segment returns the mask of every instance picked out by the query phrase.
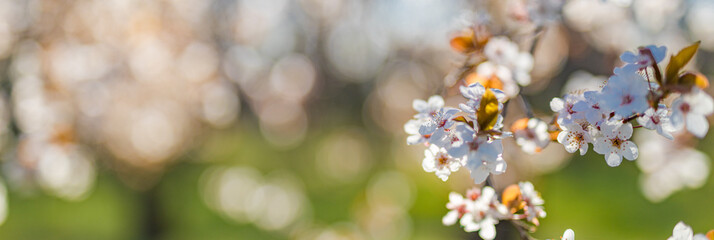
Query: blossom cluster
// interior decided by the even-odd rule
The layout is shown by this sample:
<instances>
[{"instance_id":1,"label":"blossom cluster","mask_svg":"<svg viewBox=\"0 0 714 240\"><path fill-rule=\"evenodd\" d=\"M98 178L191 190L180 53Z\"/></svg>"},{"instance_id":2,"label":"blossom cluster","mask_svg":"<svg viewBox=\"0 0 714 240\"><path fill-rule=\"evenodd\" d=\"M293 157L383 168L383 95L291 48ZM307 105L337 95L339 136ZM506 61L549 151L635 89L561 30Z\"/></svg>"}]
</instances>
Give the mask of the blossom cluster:
<instances>
[{"instance_id":1,"label":"blossom cluster","mask_svg":"<svg viewBox=\"0 0 714 240\"><path fill-rule=\"evenodd\" d=\"M432 96L427 101L416 99L413 103L413 107L418 112L413 119L405 123L405 131L410 135L407 139L407 144L414 144L425 143L427 147L422 165L425 171L433 172L445 182L452 171L456 171L463 166L468 168L475 183L480 183L485 181L489 174L500 174L506 171L506 163L502 157L503 150L501 140L502 134L502 118L500 114L505 100L505 94L497 89L486 89L479 82L460 88L462 94L468 101L459 105L459 109L444 106L444 99L439 96Z\"/></svg>"},{"instance_id":2,"label":"blossom cluster","mask_svg":"<svg viewBox=\"0 0 714 240\"><path fill-rule=\"evenodd\" d=\"M630 140L633 130L633 123L637 123L637 127L654 130L665 138L673 139L672 133L684 128L699 139L705 136L709 128L706 116L714 112L714 100L701 89L709 85L704 77L698 74L677 72L683 65L672 67L676 63L689 61L690 56L681 56L687 49L672 57L664 79L658 65L665 57L666 47L651 46L640 47L637 52L626 52L620 56L625 65L615 69L613 74L601 89L567 94L561 98L554 98L550 103L550 107L557 115L556 122L561 130L557 137L557 141L564 145L566 151L572 153L578 150L582 156L587 152L589 144L593 144L593 150L604 156L608 165L614 167L620 165L623 157L628 160L635 160L639 154L637 145ZM670 106L665 105L665 97L679 95ZM696 44L692 46L696 49Z\"/></svg>"},{"instance_id":3,"label":"blossom cluster","mask_svg":"<svg viewBox=\"0 0 714 240\"><path fill-rule=\"evenodd\" d=\"M599 89L575 91L551 100L550 107L555 114L550 122L535 118L525 97L519 96L528 117L514 121L506 132L503 125L505 104L521 94L521 87L531 84L530 72L533 67L533 57L527 52L521 52L517 44L504 37L492 37L488 31L474 26L451 40L452 48L468 56L458 75L459 92L465 100L458 108L445 106L443 97L435 95L426 100L416 99L412 104L417 113L404 126L408 145L424 144L427 148L421 165L426 172L433 172L444 181L454 172L464 167L468 169L475 184L483 183L492 174L504 173L507 165L503 157L503 138L512 136L524 152L531 154L541 152L552 140L562 144L567 152L586 154L592 144L593 151L603 156L610 167L620 166L623 158L633 161L640 155L638 147L631 139L635 128L646 128L670 140L674 139L673 133L684 130L701 139L707 134L709 127L706 117L714 112L714 100L704 90L710 84L702 74L682 70L698 50L699 42L685 48L671 56L665 68L659 66L668 53L666 47L651 45L623 53L620 58L625 64L614 69L613 74ZM442 219L445 225L460 223L467 232L478 232L483 239L494 239L496 234L494 225L501 220L522 220L537 226L539 218L545 217L542 200L530 182L522 182L505 189L500 200L492 187L487 186L470 190L465 197L456 193L450 193L448 207L451 211ZM574 231L567 229L562 239L574 239ZM683 181L688 185L697 185L692 181ZM681 187L675 186L664 196ZM517 226L522 231L527 227Z\"/></svg>"},{"instance_id":4,"label":"blossom cluster","mask_svg":"<svg viewBox=\"0 0 714 240\"><path fill-rule=\"evenodd\" d=\"M530 84L530 72L533 67L533 58L530 53L520 51L517 44L504 37L494 37L478 28L470 28L462 34L451 40L452 47L461 53L476 55L479 60L464 78L465 86L460 86L460 93L467 100L457 108L445 107L443 97L436 95L426 100L414 100L413 107L418 113L403 126L408 135L407 144L423 143L429 148L425 150L425 158L422 165L425 171L433 172L445 182L451 173L465 166L470 170L475 183L483 183L490 174L500 174L506 171L506 163L503 159L502 137L511 136L511 133L502 131L503 125L503 118L501 114L503 104L511 98L518 95L521 86ZM537 144L521 143L529 146L532 152L541 150L550 139L541 139ZM531 128L524 128L525 131L516 131L517 137L533 135L528 132ZM543 128L538 122L525 124L531 127Z\"/></svg>"},{"instance_id":5,"label":"blossom cluster","mask_svg":"<svg viewBox=\"0 0 714 240\"><path fill-rule=\"evenodd\" d=\"M443 217L442 221L444 225L452 225L459 222L466 232L473 232L478 231L481 238L489 240L496 238L496 232L495 225L501 220L524 220L535 225L539 225L538 218L543 218L547 215L543 207L544 202L543 200L530 182L522 182L510 186L504 190L500 202L494 189L490 186L486 186L481 189L475 188L468 190L465 197L460 194L453 192L449 194L449 202L445 205L450 211Z\"/></svg>"}]
</instances>

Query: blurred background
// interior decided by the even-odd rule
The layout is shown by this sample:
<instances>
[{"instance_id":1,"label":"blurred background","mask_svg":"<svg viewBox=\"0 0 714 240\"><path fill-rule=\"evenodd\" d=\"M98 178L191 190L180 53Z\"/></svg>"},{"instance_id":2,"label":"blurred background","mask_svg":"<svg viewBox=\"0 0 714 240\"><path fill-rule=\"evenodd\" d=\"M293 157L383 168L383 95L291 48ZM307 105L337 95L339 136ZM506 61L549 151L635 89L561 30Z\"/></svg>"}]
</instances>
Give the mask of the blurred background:
<instances>
[{"instance_id":1,"label":"blurred background","mask_svg":"<svg viewBox=\"0 0 714 240\"><path fill-rule=\"evenodd\" d=\"M457 81L449 74L461 66L464 57L450 48L449 40L455 33L477 22L511 38L534 54L533 83L524 89L525 98L533 105L537 117L550 120L549 99L580 89L598 87L611 74L621 52L648 44L666 45L671 52L702 39L701 50L690 67L714 79L714 0L513 0L491 1L449 0L159 0L155 1L133 0L0 0L0 140L1 144L0 239L477 239L458 227L441 225L449 191L463 192L474 185L465 169L456 173L445 183L422 170L423 148L406 145L403 125L413 114L411 100L441 93ZM641 159L610 169L601 156L591 152L584 156L568 154L555 143L537 155L526 155L510 139L504 142L509 170L494 179L497 190L520 180L531 180L542 194L548 215L534 236L540 239L558 238L566 228L573 228L580 239L666 239L680 219L701 233L713 228L714 180L710 175L713 134L698 142L685 135L672 142L635 131ZM525 116L522 109L510 106L506 123ZM463 101L458 95L446 94L447 106ZM516 235L499 234L499 239L515 239Z\"/></svg>"}]
</instances>

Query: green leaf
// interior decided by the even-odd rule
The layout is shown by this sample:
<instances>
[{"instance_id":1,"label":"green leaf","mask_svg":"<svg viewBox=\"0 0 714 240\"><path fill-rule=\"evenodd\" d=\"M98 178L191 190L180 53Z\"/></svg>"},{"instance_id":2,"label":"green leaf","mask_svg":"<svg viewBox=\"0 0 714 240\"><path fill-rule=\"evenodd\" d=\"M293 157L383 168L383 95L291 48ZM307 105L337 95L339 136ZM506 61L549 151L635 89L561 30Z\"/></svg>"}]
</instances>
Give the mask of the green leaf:
<instances>
[{"instance_id":1,"label":"green leaf","mask_svg":"<svg viewBox=\"0 0 714 240\"><path fill-rule=\"evenodd\" d=\"M492 129L496 123L498 118L499 112L499 104L497 99L493 91L488 88L482 97L479 108L477 112L477 120L480 131L486 131Z\"/></svg>"},{"instance_id":2,"label":"green leaf","mask_svg":"<svg viewBox=\"0 0 714 240\"><path fill-rule=\"evenodd\" d=\"M675 55L672 56L669 63L666 68L665 75L665 84L677 84L678 79L677 76L681 69L692 59L694 55L697 51L701 41L698 41L693 44L681 50Z\"/></svg>"}]
</instances>

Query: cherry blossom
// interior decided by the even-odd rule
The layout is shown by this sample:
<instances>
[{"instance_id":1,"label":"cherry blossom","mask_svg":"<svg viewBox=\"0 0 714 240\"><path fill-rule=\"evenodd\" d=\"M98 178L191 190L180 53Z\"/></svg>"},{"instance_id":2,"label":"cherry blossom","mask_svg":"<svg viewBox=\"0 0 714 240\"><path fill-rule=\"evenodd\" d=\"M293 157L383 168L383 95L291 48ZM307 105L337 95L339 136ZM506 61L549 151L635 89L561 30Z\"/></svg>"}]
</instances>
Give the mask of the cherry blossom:
<instances>
[{"instance_id":1,"label":"cherry blossom","mask_svg":"<svg viewBox=\"0 0 714 240\"><path fill-rule=\"evenodd\" d=\"M534 188L533 184L529 182L521 182L518 184L521 192L521 197L525 203L524 210L524 217L530 222L532 222L537 225L539 224L537 218L542 218L546 217L546 213L543 208L544 200L540 196L540 195Z\"/></svg>"},{"instance_id":2,"label":"cherry blossom","mask_svg":"<svg viewBox=\"0 0 714 240\"><path fill-rule=\"evenodd\" d=\"M451 173L458 170L462 164L460 160L452 157L448 154L444 148L439 147L435 145L431 145L428 149L425 150L425 158L422 163L423 169L427 172L434 172L438 177L444 181L446 181Z\"/></svg>"},{"instance_id":3,"label":"cherry blossom","mask_svg":"<svg viewBox=\"0 0 714 240\"><path fill-rule=\"evenodd\" d=\"M508 65L514 61L518 58L519 52L518 45L505 37L494 37L489 40L484 49L484 55L490 60L497 64L504 65Z\"/></svg>"},{"instance_id":4,"label":"cherry blossom","mask_svg":"<svg viewBox=\"0 0 714 240\"><path fill-rule=\"evenodd\" d=\"M550 103L551 110L557 113L558 117L558 124L567 124L572 123L576 119L580 119L584 117L582 110L586 110L584 103L585 98L579 94L567 94L561 98L553 98ZM580 109L576 108L576 104L583 105Z\"/></svg>"},{"instance_id":5,"label":"cherry blossom","mask_svg":"<svg viewBox=\"0 0 714 240\"><path fill-rule=\"evenodd\" d=\"M638 48L636 53L628 51L624 52L620 57L623 62L637 66L640 69L645 68L652 65L661 62L665 58L666 54L666 46L661 46L650 45ZM655 62L651 61L654 60Z\"/></svg>"},{"instance_id":6,"label":"cherry blossom","mask_svg":"<svg viewBox=\"0 0 714 240\"><path fill-rule=\"evenodd\" d=\"M466 161L465 166L470 170L471 176L475 183L483 183L490 174L501 174L505 172L507 165L502 156L503 151L501 140L495 139L489 140L484 137L479 137L468 144L469 151L466 155Z\"/></svg>"},{"instance_id":7,"label":"cherry blossom","mask_svg":"<svg viewBox=\"0 0 714 240\"><path fill-rule=\"evenodd\" d=\"M590 125L598 127L606 119L610 112L604 111L600 105L598 98L600 95L600 90L597 91L587 91L583 93L585 100L575 104L574 109L579 112L584 112L585 119Z\"/></svg>"},{"instance_id":8,"label":"cherry blossom","mask_svg":"<svg viewBox=\"0 0 714 240\"><path fill-rule=\"evenodd\" d=\"M436 114L436 112L444 106L444 101L442 97L438 95L432 96L426 101L419 99L415 99L412 104L414 110L418 112L415 116L417 118L427 118Z\"/></svg>"},{"instance_id":9,"label":"cherry blossom","mask_svg":"<svg viewBox=\"0 0 714 240\"><path fill-rule=\"evenodd\" d=\"M674 132L677 130L672 125L668 114L668 110L665 105L660 105L657 110L650 108L644 112L643 116L637 118L637 122L644 127L648 129L652 129L657 131L661 135L671 140L673 140L672 132Z\"/></svg>"},{"instance_id":10,"label":"cherry blossom","mask_svg":"<svg viewBox=\"0 0 714 240\"><path fill-rule=\"evenodd\" d=\"M687 130L694 135L700 138L704 137L708 131L709 125L706 116L711 114L714 110L714 102L710 96L698 88L697 87L693 87L690 93L684 94L673 102L672 107L671 123L677 129L681 129L685 124Z\"/></svg>"},{"instance_id":11,"label":"cherry blossom","mask_svg":"<svg viewBox=\"0 0 714 240\"><path fill-rule=\"evenodd\" d=\"M615 112L616 116L623 118L626 118L634 114L641 113L645 111L648 107L647 96L649 93L648 85L642 76L633 71L622 75L614 75L610 77L607 83L603 88L598 97L600 99L599 103L605 110Z\"/></svg>"},{"instance_id":12,"label":"cherry blossom","mask_svg":"<svg viewBox=\"0 0 714 240\"><path fill-rule=\"evenodd\" d=\"M451 156L458 158L463 158L466 160L465 165L471 172L471 176L476 184L484 181L490 173L495 174L500 174L506 171L506 163L502 158L502 142L498 139L489 139L486 137L477 137L473 130L467 128L457 132L462 141L455 143L448 151Z\"/></svg>"},{"instance_id":13,"label":"cherry blossom","mask_svg":"<svg viewBox=\"0 0 714 240\"><path fill-rule=\"evenodd\" d=\"M440 140L447 135L447 129L451 127L455 123L452 119L453 115L459 111L458 109L450 108L440 108L424 122L422 124L419 130L419 134L424 135L430 135L430 140L433 139Z\"/></svg>"},{"instance_id":14,"label":"cherry blossom","mask_svg":"<svg viewBox=\"0 0 714 240\"><path fill-rule=\"evenodd\" d=\"M468 209L467 206L472 204L472 199L464 198L462 195L452 191L449 195L449 203L446 204L447 209L451 210L442 218L442 223L447 226L455 224L463 215L467 213ZM480 194L480 189L478 189L478 190Z\"/></svg>"},{"instance_id":15,"label":"cherry blossom","mask_svg":"<svg viewBox=\"0 0 714 240\"><path fill-rule=\"evenodd\" d=\"M479 231L479 236L486 240L494 239L496 235L495 225L499 222L499 218L508 213L506 207L499 203L497 199L493 188L486 186L481 191L481 195L471 204L467 205L467 212L462 217L460 221L461 225L463 226L465 231L470 232Z\"/></svg>"},{"instance_id":16,"label":"cherry blossom","mask_svg":"<svg viewBox=\"0 0 714 240\"><path fill-rule=\"evenodd\" d=\"M651 134L655 132L673 141L673 132L683 128L700 138L705 136L709 128L706 116L714 112L714 100L701 89L709 85L706 77L682 70L691 57L692 49L696 50L697 43L673 56L663 74L657 64L665 58L667 50L664 46L645 46L619 56L625 65L614 68L613 73L600 89L571 89L569 93L550 101L551 110L556 113L551 123L535 118L529 104L523 98L522 106L529 117L517 120L511 125L510 132L502 131L505 102L520 94L520 87L530 84L530 72L533 67L533 56L526 52L520 52L518 45L505 37L488 37L482 48L473 52L478 57L468 58L461 76L467 85L458 87L465 100L457 109L444 106L443 98L434 96L426 100L415 100L412 105L418 113L404 125L408 144L426 143L425 158L422 165L426 172L433 172L445 182L451 173L465 166L469 171L474 183L479 184L487 180L491 174L503 174L508 166L503 158L502 138L515 137L515 142L527 153L533 154L544 149L554 138L570 153L586 154L592 142L594 152L604 155L607 164L612 167L620 166L623 158L632 161L639 157L639 147L631 140L634 120ZM448 212L441 221L446 225L454 225L458 220L466 232L478 232L482 239L494 239L496 235L495 225L501 220L513 221L519 230L528 230L526 226L539 225L539 218L546 217L543 200L530 182L520 182L503 190L502 204L491 186L470 190L465 198L455 192L449 195ZM643 158L655 159L637 162L644 174L641 181L646 197L666 198L672 192L685 187L696 187L708 174L708 162L702 154L686 146L669 144L670 148L657 147L659 145L646 144ZM680 223L675 228L673 239L699 240L686 225ZM574 240L574 232L567 228L561 239ZM675 94L681 95L670 106L665 99ZM665 159L694 159L674 161Z\"/></svg>"},{"instance_id":17,"label":"cherry blossom","mask_svg":"<svg viewBox=\"0 0 714 240\"><path fill-rule=\"evenodd\" d=\"M491 187L487 186L482 188L473 188L467 191L466 197L454 192L449 194L449 202L445 206L450 210L442 219L443 225L453 225L458 221L465 231L470 232L478 231L482 239L494 239L496 235L495 225L502 219L508 219L508 211L506 207L497 200L495 190Z\"/></svg>"},{"instance_id":18,"label":"cherry blossom","mask_svg":"<svg viewBox=\"0 0 714 240\"><path fill-rule=\"evenodd\" d=\"M429 139L430 144L438 146L442 148L450 149L454 146L460 146L464 141L465 135L473 134L473 130L465 124L459 122L455 122L451 128L445 130L444 134L438 135L432 135Z\"/></svg>"},{"instance_id":19,"label":"cherry blossom","mask_svg":"<svg viewBox=\"0 0 714 240\"><path fill-rule=\"evenodd\" d=\"M594 142L590 133L590 125L584 124L571 123L567 125L559 125L562 130L558 135L557 140L558 142L564 145L566 152L573 153L579 150L581 155L583 155L587 152L588 148L588 143Z\"/></svg>"},{"instance_id":20,"label":"cherry blossom","mask_svg":"<svg viewBox=\"0 0 714 240\"><path fill-rule=\"evenodd\" d=\"M605 156L605 159L608 165L612 167L619 166L623 157L631 161L636 159L638 155L638 150L636 145L632 142L628 140L632 135L633 129L631 123L623 123L620 121L607 121L601 125L600 136L596 137L594 143L594 151Z\"/></svg>"},{"instance_id":21,"label":"cherry blossom","mask_svg":"<svg viewBox=\"0 0 714 240\"><path fill-rule=\"evenodd\" d=\"M471 149L471 142L473 142L475 138L476 132L475 130L469 127L463 127L463 125L457 125L453 134L459 140L451 142L450 146L448 146L448 153L452 156L459 158L465 158L469 153Z\"/></svg>"},{"instance_id":22,"label":"cherry blossom","mask_svg":"<svg viewBox=\"0 0 714 240\"><path fill-rule=\"evenodd\" d=\"M513 134L516 139L516 143L522 148L524 152L532 154L540 151L547 146L550 142L550 136L548 132L548 124L541 120L534 118L528 119L522 119L516 122L521 124L514 124L514 127L512 127Z\"/></svg>"}]
</instances>

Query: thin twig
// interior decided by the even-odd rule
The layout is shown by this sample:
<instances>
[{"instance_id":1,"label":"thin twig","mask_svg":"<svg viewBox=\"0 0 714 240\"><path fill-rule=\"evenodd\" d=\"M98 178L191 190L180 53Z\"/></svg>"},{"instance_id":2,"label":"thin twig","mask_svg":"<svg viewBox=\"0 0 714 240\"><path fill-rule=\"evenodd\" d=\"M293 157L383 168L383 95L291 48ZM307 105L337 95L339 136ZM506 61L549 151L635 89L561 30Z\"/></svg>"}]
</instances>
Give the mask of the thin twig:
<instances>
[{"instance_id":1,"label":"thin twig","mask_svg":"<svg viewBox=\"0 0 714 240\"><path fill-rule=\"evenodd\" d=\"M521 100L521 102L528 118L533 118L534 116L534 115L529 103L528 103L523 95L519 93L518 95Z\"/></svg>"}]
</instances>

